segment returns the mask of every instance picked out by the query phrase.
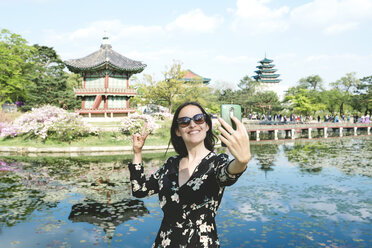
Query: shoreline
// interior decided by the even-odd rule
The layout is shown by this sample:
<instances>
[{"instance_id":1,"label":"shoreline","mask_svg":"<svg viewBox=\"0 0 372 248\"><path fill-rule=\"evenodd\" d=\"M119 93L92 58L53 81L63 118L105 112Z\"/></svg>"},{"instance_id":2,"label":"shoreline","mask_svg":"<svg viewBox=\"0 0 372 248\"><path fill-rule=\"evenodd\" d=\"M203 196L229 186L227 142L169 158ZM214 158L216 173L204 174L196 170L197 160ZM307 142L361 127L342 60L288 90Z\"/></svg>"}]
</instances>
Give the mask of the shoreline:
<instances>
[{"instance_id":1,"label":"shoreline","mask_svg":"<svg viewBox=\"0 0 372 248\"><path fill-rule=\"evenodd\" d=\"M0 156L10 156L14 155L29 156L93 156L116 155L125 155L132 154L132 146L120 146L100 147L96 146L88 147L39 147L41 148L33 147L11 146L0 146ZM253 145L267 144L269 143L273 144L296 143L297 142L306 143L323 140L322 141L341 139L356 138L368 138L372 137L372 136L368 135L360 135L356 136L331 137L325 138L311 138L313 139L302 138L291 140L293 139L267 140L259 140L261 141L252 140L249 142ZM143 153L153 153L164 152L168 149L168 145L159 145L155 146L143 146ZM173 152L174 150L173 146L170 144L168 151ZM219 142L214 146L217 148L221 147L221 143Z\"/></svg>"}]
</instances>

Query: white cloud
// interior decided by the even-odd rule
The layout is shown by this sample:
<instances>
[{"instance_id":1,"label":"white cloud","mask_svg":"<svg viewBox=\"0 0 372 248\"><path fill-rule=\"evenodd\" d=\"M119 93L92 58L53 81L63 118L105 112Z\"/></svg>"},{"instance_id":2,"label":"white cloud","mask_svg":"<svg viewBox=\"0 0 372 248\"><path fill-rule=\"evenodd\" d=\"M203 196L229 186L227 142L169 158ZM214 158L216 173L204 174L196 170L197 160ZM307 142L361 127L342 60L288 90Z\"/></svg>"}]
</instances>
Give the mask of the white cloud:
<instances>
[{"instance_id":1,"label":"white cloud","mask_svg":"<svg viewBox=\"0 0 372 248\"><path fill-rule=\"evenodd\" d=\"M243 56L234 56L236 57L230 56L219 55L215 57L215 59L216 61L221 62L225 64L243 63L251 62L255 62L257 59L242 55Z\"/></svg>"},{"instance_id":2,"label":"white cloud","mask_svg":"<svg viewBox=\"0 0 372 248\"><path fill-rule=\"evenodd\" d=\"M184 14L180 15L176 20L166 26L166 31L176 31L178 30L191 32L210 33L217 29L218 25L223 22L223 18L216 16L206 16L201 9L196 9Z\"/></svg>"},{"instance_id":3,"label":"white cloud","mask_svg":"<svg viewBox=\"0 0 372 248\"><path fill-rule=\"evenodd\" d=\"M160 26L127 25L123 24L120 20L108 20L106 21L100 21L92 22L89 26L78 29L74 31L63 33L58 33L53 30L44 30L45 35L48 42L53 44L63 42L77 42L83 40L93 40L98 41L97 38L102 38L106 30L109 35L110 40L114 41L119 40L123 38L129 37L148 36L163 33L164 29Z\"/></svg>"},{"instance_id":4,"label":"white cloud","mask_svg":"<svg viewBox=\"0 0 372 248\"><path fill-rule=\"evenodd\" d=\"M361 22L362 22L366 19L372 18L371 12L372 12L372 0L315 0L296 8L291 11L291 20L293 24L311 28L320 28L324 34L330 35L337 34L357 28Z\"/></svg>"},{"instance_id":5,"label":"white cloud","mask_svg":"<svg viewBox=\"0 0 372 248\"><path fill-rule=\"evenodd\" d=\"M352 30L358 27L360 25L356 22L352 22L348 23L336 24L326 27L323 32L328 35L333 35L343 33L349 30Z\"/></svg>"},{"instance_id":6,"label":"white cloud","mask_svg":"<svg viewBox=\"0 0 372 248\"><path fill-rule=\"evenodd\" d=\"M269 6L270 0L237 0L237 7L234 13L235 19L233 25L233 29L240 32L243 30L250 34L258 34L287 31L290 27L297 26L303 28L318 29L327 35L334 35L358 28L363 21L372 18L372 0L314 0L291 9L287 6L283 6L278 8L273 8Z\"/></svg>"},{"instance_id":7,"label":"white cloud","mask_svg":"<svg viewBox=\"0 0 372 248\"><path fill-rule=\"evenodd\" d=\"M271 20L277 18L281 18L289 12L289 8L286 6L284 6L278 9L271 9L264 5L270 1L254 0L238 0L237 3L237 8L236 15L239 17L247 19L257 19L262 20L269 19Z\"/></svg>"},{"instance_id":8,"label":"white cloud","mask_svg":"<svg viewBox=\"0 0 372 248\"><path fill-rule=\"evenodd\" d=\"M264 0L237 0L237 8L235 12L235 19L233 25L233 29L241 31L243 29L250 34L254 34L267 33L273 32L284 31L288 29L288 22L287 17L290 9L286 6L281 7L277 9L271 9L265 5L270 1Z\"/></svg>"}]
</instances>

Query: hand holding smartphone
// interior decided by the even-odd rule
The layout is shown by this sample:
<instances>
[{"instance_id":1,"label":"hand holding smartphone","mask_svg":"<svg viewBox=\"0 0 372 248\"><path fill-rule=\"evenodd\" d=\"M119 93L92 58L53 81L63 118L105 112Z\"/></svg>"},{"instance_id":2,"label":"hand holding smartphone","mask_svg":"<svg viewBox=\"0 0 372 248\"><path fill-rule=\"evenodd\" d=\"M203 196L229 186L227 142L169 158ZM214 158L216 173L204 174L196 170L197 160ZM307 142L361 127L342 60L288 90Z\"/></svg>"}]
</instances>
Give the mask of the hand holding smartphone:
<instances>
[{"instance_id":1,"label":"hand holding smartphone","mask_svg":"<svg viewBox=\"0 0 372 248\"><path fill-rule=\"evenodd\" d=\"M221 118L227 123L235 130L236 130L236 126L234 121L231 120L231 116L235 116L240 122L242 119L242 115L241 106L236 104L222 104L221 107ZM222 142L222 146L226 147L227 146L223 143Z\"/></svg>"}]
</instances>

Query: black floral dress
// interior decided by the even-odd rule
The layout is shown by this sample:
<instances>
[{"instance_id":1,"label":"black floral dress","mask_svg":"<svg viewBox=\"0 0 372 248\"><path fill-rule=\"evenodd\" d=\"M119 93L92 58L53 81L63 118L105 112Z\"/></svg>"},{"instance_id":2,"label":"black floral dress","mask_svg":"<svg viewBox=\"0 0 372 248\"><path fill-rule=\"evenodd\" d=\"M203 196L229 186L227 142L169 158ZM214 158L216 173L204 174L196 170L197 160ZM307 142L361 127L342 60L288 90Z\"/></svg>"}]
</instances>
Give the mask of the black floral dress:
<instances>
[{"instance_id":1,"label":"black floral dress","mask_svg":"<svg viewBox=\"0 0 372 248\"><path fill-rule=\"evenodd\" d=\"M129 164L130 176L133 196L141 198L158 193L160 205L164 213L163 219L153 247L159 248L168 247L220 247L216 228L215 219L216 213L222 198L225 186L231 185L235 183L241 174L232 175L227 172L227 167L231 161L226 154L217 154L210 152L200 163L195 169L188 181L179 188L178 179L179 164L181 157L178 156L170 157L158 171L153 174L147 179L145 176L142 164Z\"/></svg>"}]
</instances>

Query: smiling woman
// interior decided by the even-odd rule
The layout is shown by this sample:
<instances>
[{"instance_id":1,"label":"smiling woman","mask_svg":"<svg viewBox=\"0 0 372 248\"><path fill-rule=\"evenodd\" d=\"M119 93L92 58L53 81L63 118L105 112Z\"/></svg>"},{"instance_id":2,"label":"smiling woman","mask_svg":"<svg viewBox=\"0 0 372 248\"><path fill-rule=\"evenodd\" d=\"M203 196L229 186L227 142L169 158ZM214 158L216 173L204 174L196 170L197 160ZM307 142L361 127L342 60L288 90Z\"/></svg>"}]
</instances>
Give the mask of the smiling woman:
<instances>
[{"instance_id":1,"label":"smiling woman","mask_svg":"<svg viewBox=\"0 0 372 248\"><path fill-rule=\"evenodd\" d=\"M157 193L164 216L153 247L220 247L215 221L216 213L222 199L225 187L234 184L245 170L250 157L250 149L248 136L242 123L234 118L237 128L231 136L232 127L221 119L218 120L226 130L220 128L221 133L220 138L227 146L235 159L230 161L228 155L214 153L214 146L216 138L212 132L212 123L210 117L197 102L187 102L178 107L174 115L171 128L171 142L178 155L170 158L164 163L162 167L147 179L145 176L142 161L142 148L149 133L133 134L133 147L134 155L133 162L129 164L130 175L133 197L145 197Z\"/></svg>"}]
</instances>

